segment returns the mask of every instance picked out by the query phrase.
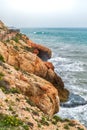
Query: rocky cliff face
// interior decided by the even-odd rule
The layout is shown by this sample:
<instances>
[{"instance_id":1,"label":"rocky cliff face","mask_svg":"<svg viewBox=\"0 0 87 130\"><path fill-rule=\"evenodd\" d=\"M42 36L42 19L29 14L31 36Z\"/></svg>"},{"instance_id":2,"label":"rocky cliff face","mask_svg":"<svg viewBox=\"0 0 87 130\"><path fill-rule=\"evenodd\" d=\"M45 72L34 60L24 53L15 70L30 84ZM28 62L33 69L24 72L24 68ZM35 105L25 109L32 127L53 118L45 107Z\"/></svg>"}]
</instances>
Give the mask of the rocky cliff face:
<instances>
[{"instance_id":1,"label":"rocky cliff face","mask_svg":"<svg viewBox=\"0 0 87 130\"><path fill-rule=\"evenodd\" d=\"M45 47L34 43L27 37L18 32L14 31L11 32L8 28L8 31L4 33L6 34L4 36L3 34L3 39L1 39L0 46L0 53L3 57L5 62L10 65L15 67L22 71L29 72L27 73L32 73L52 83L54 87L58 90L60 99L60 101L64 101L67 100L69 93L65 88L64 90L64 85L62 79L54 72L53 65L47 62L44 62L43 59L43 57L45 61L46 60L51 57L51 50Z\"/></svg>"},{"instance_id":2,"label":"rocky cliff face","mask_svg":"<svg viewBox=\"0 0 87 130\"><path fill-rule=\"evenodd\" d=\"M0 20L0 107L1 105L0 110L1 116L4 120L6 117L6 114L11 116L9 117L7 116L8 117L10 121L4 122L5 125L6 125L10 124L11 127L15 126L17 130L22 129L28 130L29 128L32 129L38 130L43 128L47 130L48 129L49 130L52 125L52 129L56 130L58 126L55 126L55 122L57 124L58 120L56 116L56 118L47 120L48 117L43 117L46 116L45 114L49 115L51 117L56 113L59 111L59 105L60 101L64 101L67 100L69 93L65 88L64 90L64 84L62 80L54 71L54 67L51 63L47 62L47 59L51 57L51 51L50 49L32 42L28 37L16 31L12 30L12 33ZM17 129L16 125L17 121L22 123L21 127L19 122L17 125L18 127ZM16 117L15 116L22 120L21 121L16 119ZM30 106L35 105L34 108ZM40 110L44 112L44 113L40 112ZM14 121L16 120L17 120L16 124ZM32 122L29 122L29 118L30 120ZM11 123L13 120L13 125ZM3 122L2 120L1 120L0 118L1 122ZM2 124L4 123L0 124L0 125L1 126ZM64 127L64 123L63 126L61 127Z\"/></svg>"},{"instance_id":3,"label":"rocky cliff face","mask_svg":"<svg viewBox=\"0 0 87 130\"><path fill-rule=\"evenodd\" d=\"M54 72L54 68L52 64L52 63L42 61L43 57L47 57L43 59L46 60L51 57L51 50L45 47L34 43L26 36L18 32L12 30L12 32L7 29L2 35L3 37L0 42L0 62L3 63L0 71L5 75L3 79L3 82L5 82L4 88L5 87L7 86L6 83L10 84L8 85L8 89L14 87L20 89L22 93L28 96L41 110L50 115L52 115L57 112L58 112L59 108L59 98L60 96L60 100L66 100L68 96L68 91L64 89L64 85L62 79ZM14 70L13 71L11 74L7 74L7 69L4 68L7 64L9 69L9 73L12 66ZM2 22L1 25L1 30L2 32L4 27L5 28L4 24ZM17 74L18 76L18 82L17 80L15 84L16 76ZM25 74L25 75L23 74L24 72ZM2 83L1 86L3 86ZM4 74L3 72L4 70ZM60 92L59 90L60 88ZM58 93L59 91L59 95ZM49 110L50 108L50 112Z\"/></svg>"},{"instance_id":4,"label":"rocky cliff face","mask_svg":"<svg viewBox=\"0 0 87 130\"><path fill-rule=\"evenodd\" d=\"M57 90L56 90L52 84L45 80L35 75L30 73L22 72L15 70L15 68L5 63L1 63L0 61L0 76L1 74L0 86L7 91L9 91L11 89L16 89L20 91L20 93L24 94L25 95L37 106L45 113L51 116L56 112L58 111L59 107L59 99Z\"/></svg>"}]
</instances>

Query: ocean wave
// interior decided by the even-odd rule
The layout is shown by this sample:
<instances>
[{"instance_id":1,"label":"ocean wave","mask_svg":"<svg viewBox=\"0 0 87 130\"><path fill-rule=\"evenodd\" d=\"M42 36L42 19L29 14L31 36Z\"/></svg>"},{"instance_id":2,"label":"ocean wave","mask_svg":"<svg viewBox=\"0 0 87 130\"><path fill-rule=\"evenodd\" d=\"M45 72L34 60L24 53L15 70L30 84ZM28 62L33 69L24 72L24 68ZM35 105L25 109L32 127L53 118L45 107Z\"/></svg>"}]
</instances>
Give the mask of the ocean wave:
<instances>
[{"instance_id":1,"label":"ocean wave","mask_svg":"<svg viewBox=\"0 0 87 130\"><path fill-rule=\"evenodd\" d=\"M60 116L63 118L75 119L78 120L87 127L87 105L83 105L85 106L79 106L75 108L66 108L60 107L60 110L58 114Z\"/></svg>"},{"instance_id":2,"label":"ocean wave","mask_svg":"<svg viewBox=\"0 0 87 130\"><path fill-rule=\"evenodd\" d=\"M35 34L47 34L44 32L32 32Z\"/></svg>"},{"instance_id":3,"label":"ocean wave","mask_svg":"<svg viewBox=\"0 0 87 130\"><path fill-rule=\"evenodd\" d=\"M64 69L62 70L66 71L75 72L84 71L83 64L82 62L74 62L74 63L63 65L60 66Z\"/></svg>"},{"instance_id":4,"label":"ocean wave","mask_svg":"<svg viewBox=\"0 0 87 130\"><path fill-rule=\"evenodd\" d=\"M67 71L68 73L68 71L73 72L84 71L84 64L86 63L79 61L74 61L67 58L57 57L52 59L49 61L53 62L54 65L56 69L63 71Z\"/></svg>"},{"instance_id":5,"label":"ocean wave","mask_svg":"<svg viewBox=\"0 0 87 130\"><path fill-rule=\"evenodd\" d=\"M85 88L82 84L83 87L82 88L78 85L74 85L74 83L73 83L67 87L71 90L69 91L72 92L75 94L79 94L79 96L83 97L86 101L87 99L87 90L85 85Z\"/></svg>"},{"instance_id":6,"label":"ocean wave","mask_svg":"<svg viewBox=\"0 0 87 130\"><path fill-rule=\"evenodd\" d=\"M53 54L52 59L48 60L52 62L55 68L56 73L61 77L64 82L66 88L71 92L75 94L77 94L81 96L86 100L87 100L87 29L60 29L50 28L52 29L44 28L45 29L37 28L33 29L26 29L23 31L22 29L23 34L25 31L27 35L28 34L29 37L38 43L42 43L43 45L47 46L53 50ZM60 108L60 110L59 114L66 118L74 118L79 120L87 126L87 105L83 106L81 106L74 108Z\"/></svg>"},{"instance_id":7,"label":"ocean wave","mask_svg":"<svg viewBox=\"0 0 87 130\"><path fill-rule=\"evenodd\" d=\"M56 57L52 58L49 60L54 64L55 68L59 66L57 65L61 65L64 64L68 62L69 64L70 60L68 58Z\"/></svg>"}]
</instances>

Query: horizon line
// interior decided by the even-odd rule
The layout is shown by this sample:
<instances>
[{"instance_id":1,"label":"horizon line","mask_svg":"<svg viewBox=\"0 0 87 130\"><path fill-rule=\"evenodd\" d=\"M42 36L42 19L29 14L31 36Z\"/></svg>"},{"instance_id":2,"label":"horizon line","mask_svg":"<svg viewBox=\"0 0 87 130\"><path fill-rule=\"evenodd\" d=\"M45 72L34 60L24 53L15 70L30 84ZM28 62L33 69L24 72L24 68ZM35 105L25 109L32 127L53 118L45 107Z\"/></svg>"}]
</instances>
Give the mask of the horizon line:
<instances>
[{"instance_id":1,"label":"horizon line","mask_svg":"<svg viewBox=\"0 0 87 130\"><path fill-rule=\"evenodd\" d=\"M65 28L69 29L67 28L71 29L75 29L76 28L76 29L83 28L81 29L87 28L87 27L18 27L19 28L61 28L61 29ZM15 26L15 28L16 28L16 27Z\"/></svg>"}]
</instances>

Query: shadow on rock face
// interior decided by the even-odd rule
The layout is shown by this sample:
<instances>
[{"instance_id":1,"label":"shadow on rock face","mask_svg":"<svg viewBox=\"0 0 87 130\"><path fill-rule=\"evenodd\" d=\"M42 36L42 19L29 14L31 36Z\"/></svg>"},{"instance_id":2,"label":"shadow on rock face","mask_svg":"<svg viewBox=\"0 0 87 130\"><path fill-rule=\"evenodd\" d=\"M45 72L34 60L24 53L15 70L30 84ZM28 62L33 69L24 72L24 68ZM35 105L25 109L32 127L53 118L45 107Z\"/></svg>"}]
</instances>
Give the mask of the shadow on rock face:
<instances>
[{"instance_id":1,"label":"shadow on rock face","mask_svg":"<svg viewBox=\"0 0 87 130\"><path fill-rule=\"evenodd\" d=\"M44 61L46 61L51 58L48 54L47 52L41 51L39 49L39 52L38 57L39 57Z\"/></svg>"}]
</instances>

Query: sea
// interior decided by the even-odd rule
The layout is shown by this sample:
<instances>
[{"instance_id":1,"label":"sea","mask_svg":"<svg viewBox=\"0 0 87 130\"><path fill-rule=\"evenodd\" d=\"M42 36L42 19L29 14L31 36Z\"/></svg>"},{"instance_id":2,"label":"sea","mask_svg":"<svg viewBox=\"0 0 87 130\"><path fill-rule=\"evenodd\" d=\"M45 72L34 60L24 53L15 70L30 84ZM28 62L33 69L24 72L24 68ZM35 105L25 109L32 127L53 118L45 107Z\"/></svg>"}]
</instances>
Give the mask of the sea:
<instances>
[{"instance_id":1,"label":"sea","mask_svg":"<svg viewBox=\"0 0 87 130\"><path fill-rule=\"evenodd\" d=\"M63 118L67 118L79 120L81 123L87 127L87 28L20 28L21 32L25 34L32 40L36 43L43 45L51 49L52 51L52 58L48 60L51 62L52 62L55 68L55 72L61 77L65 85L65 89L66 87L68 89L70 93L68 101L64 103L61 103L60 110L57 114Z\"/></svg>"}]
</instances>

